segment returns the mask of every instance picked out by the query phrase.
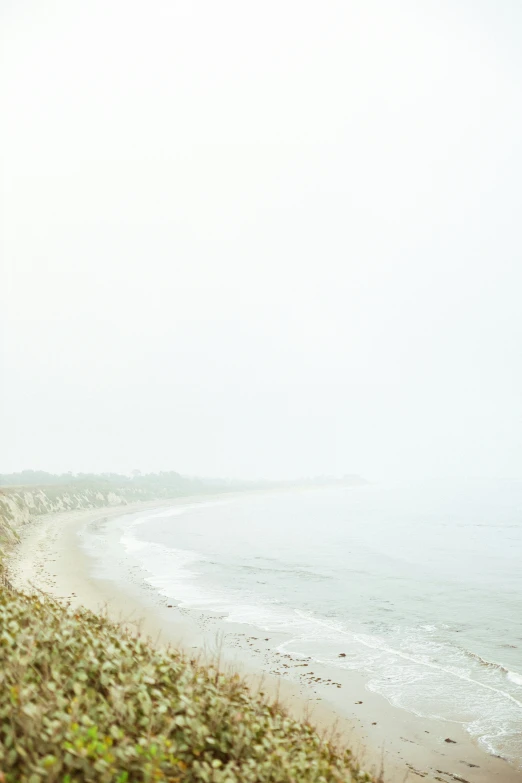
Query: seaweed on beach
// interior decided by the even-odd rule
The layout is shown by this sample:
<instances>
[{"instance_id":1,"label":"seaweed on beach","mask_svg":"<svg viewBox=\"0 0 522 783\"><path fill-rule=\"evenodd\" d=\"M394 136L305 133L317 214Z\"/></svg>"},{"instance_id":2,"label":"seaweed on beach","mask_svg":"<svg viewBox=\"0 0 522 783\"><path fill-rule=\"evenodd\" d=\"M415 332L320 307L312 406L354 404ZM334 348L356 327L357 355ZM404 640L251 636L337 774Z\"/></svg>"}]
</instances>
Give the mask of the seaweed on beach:
<instances>
[{"instance_id":1,"label":"seaweed on beach","mask_svg":"<svg viewBox=\"0 0 522 783\"><path fill-rule=\"evenodd\" d=\"M220 671L218 666L204 665L175 650L150 645L147 640L85 609L74 610L42 595L30 596L0 586L0 782L5 783L27 783L93 781L112 783L157 781L219 783L336 783L340 781L369 781L373 778L358 769L349 751L339 751L332 742L320 737L309 723L291 718L280 705L250 691L240 677Z\"/></svg>"}]
</instances>

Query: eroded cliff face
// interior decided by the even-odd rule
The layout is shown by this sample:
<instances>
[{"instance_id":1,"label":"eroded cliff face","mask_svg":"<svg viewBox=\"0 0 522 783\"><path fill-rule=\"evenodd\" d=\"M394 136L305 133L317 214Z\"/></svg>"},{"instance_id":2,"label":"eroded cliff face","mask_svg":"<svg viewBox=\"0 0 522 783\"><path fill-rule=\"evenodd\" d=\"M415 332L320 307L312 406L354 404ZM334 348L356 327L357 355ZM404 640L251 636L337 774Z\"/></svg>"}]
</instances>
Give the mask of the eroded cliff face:
<instances>
[{"instance_id":1,"label":"eroded cliff face","mask_svg":"<svg viewBox=\"0 0 522 783\"><path fill-rule=\"evenodd\" d=\"M68 487L69 488L51 487L42 488L14 487L0 489L0 553L18 540L18 532L22 526L30 523L35 517L45 514L71 510L123 505L149 499L151 495L142 489L127 487L115 490L105 491L92 489Z\"/></svg>"}]
</instances>

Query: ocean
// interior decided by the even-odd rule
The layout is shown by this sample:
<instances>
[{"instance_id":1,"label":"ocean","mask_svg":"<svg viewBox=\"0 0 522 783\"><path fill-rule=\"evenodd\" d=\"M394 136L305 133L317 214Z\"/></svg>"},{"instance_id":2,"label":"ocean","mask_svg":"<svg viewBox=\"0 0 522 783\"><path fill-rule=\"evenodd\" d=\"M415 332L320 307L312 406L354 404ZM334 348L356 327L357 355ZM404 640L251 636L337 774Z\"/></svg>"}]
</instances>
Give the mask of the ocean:
<instances>
[{"instance_id":1,"label":"ocean","mask_svg":"<svg viewBox=\"0 0 522 783\"><path fill-rule=\"evenodd\" d=\"M468 481L455 482L401 483L275 493L236 495L124 516L112 522L111 535L133 569L134 577L187 611L217 613L227 621L284 635L279 651L321 662L334 670L349 669L364 673L368 689L384 696L391 704L418 715L458 722L490 753L500 755L522 768L522 481ZM101 527L90 529L85 545L97 556L102 569L104 556L114 558L114 550L100 545Z\"/></svg>"}]
</instances>

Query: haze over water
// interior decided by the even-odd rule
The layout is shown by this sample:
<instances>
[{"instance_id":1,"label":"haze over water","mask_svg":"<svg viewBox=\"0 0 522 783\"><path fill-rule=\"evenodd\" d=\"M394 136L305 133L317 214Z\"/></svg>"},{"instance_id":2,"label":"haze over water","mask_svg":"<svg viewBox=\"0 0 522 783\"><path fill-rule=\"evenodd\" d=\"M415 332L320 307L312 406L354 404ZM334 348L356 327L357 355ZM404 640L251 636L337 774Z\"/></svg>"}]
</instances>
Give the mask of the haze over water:
<instances>
[{"instance_id":1,"label":"haze over water","mask_svg":"<svg viewBox=\"0 0 522 783\"><path fill-rule=\"evenodd\" d=\"M520 215L522 172L522 4L513 0L396 0L333 0L328 3L156 0L77 3L31 0L1 4L0 124L0 473L37 468L59 473L174 470L193 476L276 479L357 473L376 480L454 476L458 482L249 498L160 516L121 532L123 545L156 588L191 607L215 607L231 618L288 630L287 649L367 672L369 686L406 709L458 718L488 747L515 758L515 728L520 729L521 673L520 484L500 477L522 477L522 280ZM467 482L468 475L489 476L491 481Z\"/></svg>"},{"instance_id":2,"label":"haze over water","mask_svg":"<svg viewBox=\"0 0 522 783\"><path fill-rule=\"evenodd\" d=\"M364 671L368 688L383 695L393 704L417 714L460 722L486 749L522 766L522 499L522 481L463 481L384 485L239 497L129 516L118 522L117 540L138 567L139 576L160 593L189 610L217 612L232 621L287 634L280 649L296 655L307 656L332 667ZM90 534L90 550L103 560L97 531Z\"/></svg>"},{"instance_id":3,"label":"haze over water","mask_svg":"<svg viewBox=\"0 0 522 783\"><path fill-rule=\"evenodd\" d=\"M1 69L0 180L0 473L32 468L59 472L118 472L175 470L192 475L255 479L357 473L372 479L455 475L522 476L522 309L522 238L519 214L522 177L522 4L513 0L376 0L187 2L183 0L92 0L88 3L7 0L0 10Z\"/></svg>"}]
</instances>

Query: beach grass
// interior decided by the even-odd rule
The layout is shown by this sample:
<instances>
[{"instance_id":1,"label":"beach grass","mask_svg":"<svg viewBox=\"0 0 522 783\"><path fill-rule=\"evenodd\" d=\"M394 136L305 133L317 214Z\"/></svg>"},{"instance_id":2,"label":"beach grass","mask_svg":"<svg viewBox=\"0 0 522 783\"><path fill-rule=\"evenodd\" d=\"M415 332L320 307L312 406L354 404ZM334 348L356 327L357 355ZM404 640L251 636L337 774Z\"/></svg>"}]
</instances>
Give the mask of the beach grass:
<instances>
[{"instance_id":1,"label":"beach grass","mask_svg":"<svg viewBox=\"0 0 522 783\"><path fill-rule=\"evenodd\" d=\"M44 595L28 595L0 585L0 783L30 783L88 781L112 782L153 781L223 783L335 783L342 781L375 781L358 767L350 753L320 736L309 722L292 719L282 705L250 690L240 676L222 671L218 665L204 664L177 650L151 645L146 638L85 609L75 610Z\"/></svg>"}]
</instances>

